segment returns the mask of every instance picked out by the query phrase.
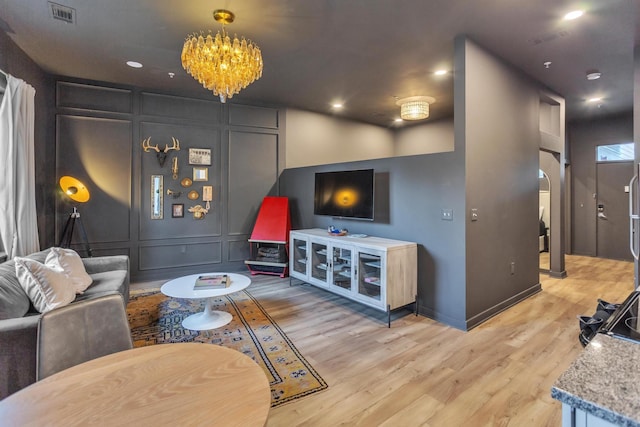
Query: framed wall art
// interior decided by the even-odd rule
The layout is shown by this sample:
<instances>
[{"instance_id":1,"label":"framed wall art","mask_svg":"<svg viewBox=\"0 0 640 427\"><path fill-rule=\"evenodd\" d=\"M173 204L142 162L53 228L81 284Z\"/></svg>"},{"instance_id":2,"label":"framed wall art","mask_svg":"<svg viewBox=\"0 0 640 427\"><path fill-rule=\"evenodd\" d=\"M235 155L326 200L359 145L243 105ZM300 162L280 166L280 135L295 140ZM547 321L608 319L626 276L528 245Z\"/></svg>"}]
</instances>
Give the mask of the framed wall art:
<instances>
[{"instance_id":1,"label":"framed wall art","mask_svg":"<svg viewBox=\"0 0 640 427\"><path fill-rule=\"evenodd\" d=\"M193 170L193 181L207 181L208 179L208 168L204 167L194 167Z\"/></svg>"},{"instance_id":2,"label":"framed wall art","mask_svg":"<svg viewBox=\"0 0 640 427\"><path fill-rule=\"evenodd\" d=\"M200 165L211 166L211 149L193 148L189 148L189 153L188 157L189 161L189 165Z\"/></svg>"},{"instance_id":3,"label":"framed wall art","mask_svg":"<svg viewBox=\"0 0 640 427\"><path fill-rule=\"evenodd\" d=\"M184 204L172 204L172 218L180 218L184 217Z\"/></svg>"}]
</instances>

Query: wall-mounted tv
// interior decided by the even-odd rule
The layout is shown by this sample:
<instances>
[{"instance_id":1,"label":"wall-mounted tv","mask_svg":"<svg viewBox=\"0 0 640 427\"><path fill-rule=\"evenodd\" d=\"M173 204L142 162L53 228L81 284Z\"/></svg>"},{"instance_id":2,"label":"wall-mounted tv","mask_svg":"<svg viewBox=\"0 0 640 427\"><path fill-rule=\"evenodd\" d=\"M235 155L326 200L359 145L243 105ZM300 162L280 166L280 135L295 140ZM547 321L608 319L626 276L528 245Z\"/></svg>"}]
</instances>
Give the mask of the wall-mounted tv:
<instances>
[{"instance_id":1,"label":"wall-mounted tv","mask_svg":"<svg viewBox=\"0 0 640 427\"><path fill-rule=\"evenodd\" d=\"M374 220L374 169L365 169L357 170L330 172L320 172L315 174L314 214L345 218L368 220Z\"/></svg>"}]
</instances>

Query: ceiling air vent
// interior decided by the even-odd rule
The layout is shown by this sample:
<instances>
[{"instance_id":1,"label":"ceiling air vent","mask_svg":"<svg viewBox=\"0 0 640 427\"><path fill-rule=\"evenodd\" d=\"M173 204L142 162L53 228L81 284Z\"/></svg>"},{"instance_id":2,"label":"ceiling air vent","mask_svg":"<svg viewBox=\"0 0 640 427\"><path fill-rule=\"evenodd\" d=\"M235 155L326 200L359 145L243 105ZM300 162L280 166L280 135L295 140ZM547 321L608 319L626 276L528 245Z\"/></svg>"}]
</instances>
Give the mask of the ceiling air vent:
<instances>
[{"instance_id":1,"label":"ceiling air vent","mask_svg":"<svg viewBox=\"0 0 640 427\"><path fill-rule=\"evenodd\" d=\"M69 7L58 4L52 2L48 2L50 9L52 18L54 19L63 21L67 23L75 24L76 18L76 12L74 8Z\"/></svg>"}]
</instances>

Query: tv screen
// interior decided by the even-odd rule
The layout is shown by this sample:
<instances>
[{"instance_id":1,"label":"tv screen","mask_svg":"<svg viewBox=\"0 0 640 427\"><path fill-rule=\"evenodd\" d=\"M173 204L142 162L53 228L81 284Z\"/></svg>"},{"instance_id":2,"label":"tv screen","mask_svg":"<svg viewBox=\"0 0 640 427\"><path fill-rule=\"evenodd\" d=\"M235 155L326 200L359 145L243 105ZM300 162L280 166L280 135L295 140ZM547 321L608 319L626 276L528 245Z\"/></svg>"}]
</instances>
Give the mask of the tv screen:
<instances>
[{"instance_id":1,"label":"tv screen","mask_svg":"<svg viewBox=\"0 0 640 427\"><path fill-rule=\"evenodd\" d=\"M374 169L357 170L315 173L314 214L346 218L369 220L374 220Z\"/></svg>"}]
</instances>

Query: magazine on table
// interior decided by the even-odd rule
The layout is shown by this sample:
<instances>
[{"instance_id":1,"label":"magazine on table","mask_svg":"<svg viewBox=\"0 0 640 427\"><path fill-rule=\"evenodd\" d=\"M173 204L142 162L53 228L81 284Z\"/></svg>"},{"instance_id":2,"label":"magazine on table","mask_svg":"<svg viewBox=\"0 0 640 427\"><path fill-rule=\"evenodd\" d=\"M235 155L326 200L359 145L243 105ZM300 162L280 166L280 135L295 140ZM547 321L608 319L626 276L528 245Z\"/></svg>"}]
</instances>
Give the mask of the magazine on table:
<instances>
[{"instance_id":1,"label":"magazine on table","mask_svg":"<svg viewBox=\"0 0 640 427\"><path fill-rule=\"evenodd\" d=\"M203 275L198 277L195 282L194 286L194 290L224 289L230 286L231 280L227 274L214 274L210 275Z\"/></svg>"}]
</instances>

